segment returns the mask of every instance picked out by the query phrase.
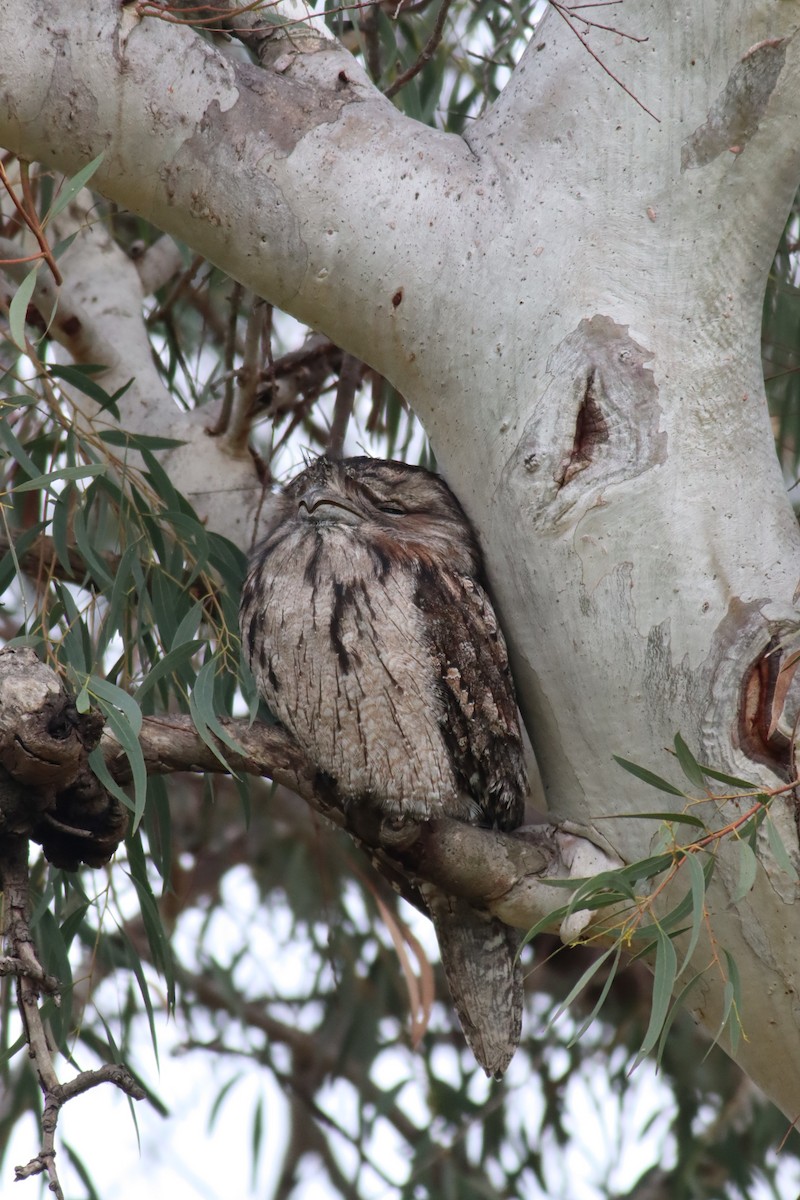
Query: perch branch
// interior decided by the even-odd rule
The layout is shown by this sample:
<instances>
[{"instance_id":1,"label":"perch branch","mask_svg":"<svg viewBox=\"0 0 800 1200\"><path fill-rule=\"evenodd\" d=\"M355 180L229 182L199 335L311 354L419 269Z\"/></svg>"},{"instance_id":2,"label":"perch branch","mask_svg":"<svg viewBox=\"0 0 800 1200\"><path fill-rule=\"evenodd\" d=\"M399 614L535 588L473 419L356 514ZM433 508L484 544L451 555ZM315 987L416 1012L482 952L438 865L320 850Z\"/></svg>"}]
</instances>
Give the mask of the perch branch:
<instances>
[{"instance_id":1,"label":"perch branch","mask_svg":"<svg viewBox=\"0 0 800 1200\"><path fill-rule=\"evenodd\" d=\"M295 792L326 818L378 853L400 889L406 892L405 875L409 871L422 879L439 884L445 890L486 905L507 923L527 930L564 901L563 893L557 893L546 879L584 876L621 865L598 848L552 825L539 825L510 834L471 826L453 819L441 818L408 826L399 831L386 828L380 816L344 804L280 726L220 718L221 725L240 747L238 754L220 742L215 743L232 772L265 776ZM202 740L188 714L165 717L145 717L139 739L148 773L183 771L224 772L225 768L210 746ZM109 771L119 784L130 779L128 760L108 729L100 742ZM577 845L583 850L579 870L572 869Z\"/></svg>"}]
</instances>

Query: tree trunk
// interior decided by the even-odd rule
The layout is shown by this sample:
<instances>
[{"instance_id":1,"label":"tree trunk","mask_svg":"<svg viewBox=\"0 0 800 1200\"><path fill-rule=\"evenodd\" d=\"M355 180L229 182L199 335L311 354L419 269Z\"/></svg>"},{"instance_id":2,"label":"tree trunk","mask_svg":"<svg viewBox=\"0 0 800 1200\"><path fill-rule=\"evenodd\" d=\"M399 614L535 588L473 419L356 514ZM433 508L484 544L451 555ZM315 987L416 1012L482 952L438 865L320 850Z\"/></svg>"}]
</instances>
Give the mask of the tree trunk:
<instances>
[{"instance_id":1,"label":"tree trunk","mask_svg":"<svg viewBox=\"0 0 800 1200\"><path fill-rule=\"evenodd\" d=\"M162 22L112 0L5 0L0 16L3 55L0 143L70 174L103 149L106 157L92 185L193 246L251 289L319 329L390 378L424 422L443 472L479 529L512 652L521 703L552 812L630 862L647 856L659 823L630 815L686 802L653 794L612 760L620 754L683 784L664 751L679 731L700 762L771 788L795 775L790 739L794 713L778 726L791 668L779 674L795 641L800 540L773 449L760 369L759 338L765 276L800 176L800 4L795 0L629 0L616 20L626 35L579 28L549 10L498 102L460 138L416 125L371 87L360 66L324 34L284 43L260 71L180 26ZM729 950L741 975L741 1016L747 1036L734 1050L740 1063L790 1118L800 1114L797 879L781 866L763 832L756 885L735 905L739 856L732 836L721 845L708 903L710 937L701 938L694 962L707 970L687 1003L711 1032L718 1031L726 979L720 951ZM794 864L800 860L792 790L773 804L771 819ZM716 829L737 818L750 802L724 799L691 808ZM86 320L100 319L87 289ZM146 427L143 405L128 412ZM68 253L79 268L80 238Z\"/></svg>"}]
</instances>

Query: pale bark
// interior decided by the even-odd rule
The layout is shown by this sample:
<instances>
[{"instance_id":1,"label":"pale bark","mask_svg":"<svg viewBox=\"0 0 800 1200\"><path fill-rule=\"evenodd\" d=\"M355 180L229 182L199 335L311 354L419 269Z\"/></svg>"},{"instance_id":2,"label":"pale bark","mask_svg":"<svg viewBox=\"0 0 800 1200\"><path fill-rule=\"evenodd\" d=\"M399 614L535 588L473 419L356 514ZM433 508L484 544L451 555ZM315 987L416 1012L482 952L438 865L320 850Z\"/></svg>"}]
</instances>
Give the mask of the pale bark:
<instances>
[{"instance_id":1,"label":"pale bark","mask_svg":"<svg viewBox=\"0 0 800 1200\"><path fill-rule=\"evenodd\" d=\"M631 0L615 19L643 42L592 32L590 45L654 116L650 116L593 60L564 22L551 11L497 104L462 139L417 126L371 88L358 64L335 44L304 54L298 44L260 72L182 28L147 18L110 0L7 0L0 12L0 144L70 173L105 148L98 188L189 243L251 289L314 325L392 380L422 417L444 472L480 530L513 653L520 698L552 809L630 861L646 855L657 824L621 817L669 802L622 774L610 756L618 753L681 781L663 751L679 730L700 760L771 787L786 780L794 765L771 720L782 696L769 672L796 631L800 544L771 443L758 355L762 297L767 268L800 176L800 4L795 0ZM763 868L745 903L729 904L737 880L734 847L722 850L709 900L714 935L740 965L745 1031L736 1058L791 1118L800 1113L798 888L763 845ZM723 980L712 966L692 1002L697 1017L716 1033ZM779 799L773 815L793 860L800 861L792 808ZM732 800L707 818L722 825L744 807Z\"/></svg>"}]
</instances>

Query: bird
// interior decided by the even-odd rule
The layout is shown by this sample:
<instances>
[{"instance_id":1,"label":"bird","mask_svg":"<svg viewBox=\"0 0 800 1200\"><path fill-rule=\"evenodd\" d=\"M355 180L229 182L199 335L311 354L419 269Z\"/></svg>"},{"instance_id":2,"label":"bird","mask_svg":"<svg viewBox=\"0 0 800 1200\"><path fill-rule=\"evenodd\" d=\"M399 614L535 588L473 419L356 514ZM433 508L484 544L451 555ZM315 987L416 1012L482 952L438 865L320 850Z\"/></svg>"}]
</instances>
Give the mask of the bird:
<instances>
[{"instance_id":1,"label":"bird","mask_svg":"<svg viewBox=\"0 0 800 1200\"><path fill-rule=\"evenodd\" d=\"M251 553L240 606L242 644L259 692L271 713L322 777L332 781L343 811L357 809L412 823L444 817L509 832L521 824L528 787L518 712L505 642L489 595L479 540L459 501L441 476L416 465L364 456L334 459L323 456L310 462L273 497L265 535ZM488 1076L502 1077L520 1041L523 998L517 933L488 912L427 882L411 880L434 924L447 983L468 1045Z\"/></svg>"}]
</instances>

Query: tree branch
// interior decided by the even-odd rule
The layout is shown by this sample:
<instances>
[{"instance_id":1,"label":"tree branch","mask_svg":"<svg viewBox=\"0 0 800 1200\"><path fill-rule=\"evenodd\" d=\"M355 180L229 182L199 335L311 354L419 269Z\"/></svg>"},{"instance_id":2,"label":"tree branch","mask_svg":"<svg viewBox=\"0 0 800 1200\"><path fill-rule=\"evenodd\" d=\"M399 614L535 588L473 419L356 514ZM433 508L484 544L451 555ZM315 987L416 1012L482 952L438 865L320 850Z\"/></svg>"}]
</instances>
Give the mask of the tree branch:
<instances>
[{"instance_id":1,"label":"tree branch","mask_svg":"<svg viewBox=\"0 0 800 1200\"><path fill-rule=\"evenodd\" d=\"M237 751L210 736L202 738L189 715L145 716L139 738L147 773L228 772L265 776L297 793L315 809L380 857L382 869L413 902L420 903L408 875L439 884L445 890L486 906L510 924L528 929L557 907L559 900L545 878L584 875L618 865L599 849L554 826L540 825L513 835L475 827L448 818L402 824L340 798L331 780L319 773L280 726L220 718L220 723L238 747ZM40 841L49 859L63 865L105 863L126 831L125 812L104 790L88 767L87 757L98 741L111 776L121 785L130 781L131 771L126 753L107 728L100 731L99 714L77 714L58 677L28 649L0 650L0 765L9 776L9 785L0 791L0 830ZM578 869L572 871L578 843L585 852ZM581 931L571 926L571 937Z\"/></svg>"},{"instance_id":2,"label":"tree branch","mask_svg":"<svg viewBox=\"0 0 800 1200\"><path fill-rule=\"evenodd\" d=\"M303 37L309 11L281 29L259 22L270 49L260 69L186 27L140 14L139 7L101 0L99 8L85 0L14 0L0 7L0 38L13 46L24 24L28 42L25 55L8 55L0 71L6 104L0 113L0 144L70 174L110 144L115 147L92 181L103 193L185 241L248 288L327 334L338 344L391 378L404 394L414 394L421 353L444 353L427 335L439 310L439 288L430 288L431 311L417 314L411 345L398 346L399 315L390 303L399 286L423 296L439 275L443 235L454 253L474 232L475 183L485 182L483 168L464 142L407 118L370 82L362 66L326 31ZM369 157L369 171L355 170L343 142ZM370 281L362 269L366 252L381 259ZM64 120L62 96L75 90L68 121ZM237 16L236 22L259 21L255 12ZM231 206L231 179L237 179L235 212ZM174 78L166 65L178 62L184 67ZM69 55L56 53L65 40Z\"/></svg>"}]
</instances>

